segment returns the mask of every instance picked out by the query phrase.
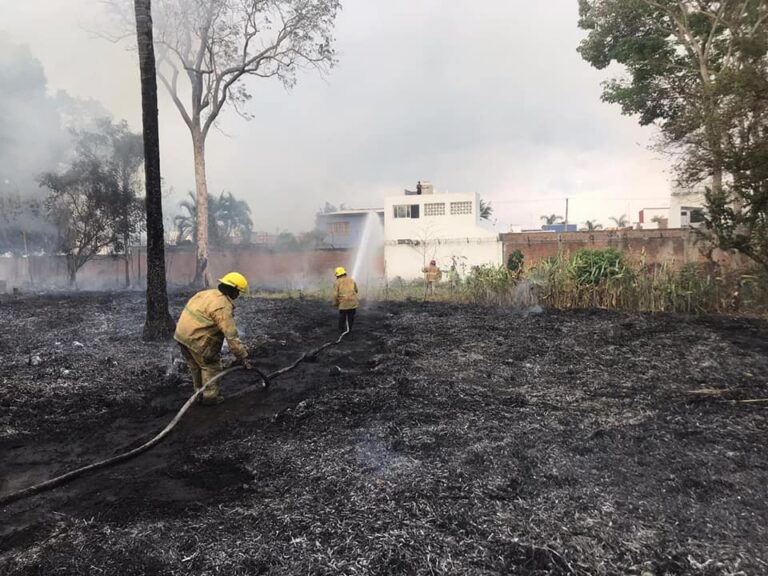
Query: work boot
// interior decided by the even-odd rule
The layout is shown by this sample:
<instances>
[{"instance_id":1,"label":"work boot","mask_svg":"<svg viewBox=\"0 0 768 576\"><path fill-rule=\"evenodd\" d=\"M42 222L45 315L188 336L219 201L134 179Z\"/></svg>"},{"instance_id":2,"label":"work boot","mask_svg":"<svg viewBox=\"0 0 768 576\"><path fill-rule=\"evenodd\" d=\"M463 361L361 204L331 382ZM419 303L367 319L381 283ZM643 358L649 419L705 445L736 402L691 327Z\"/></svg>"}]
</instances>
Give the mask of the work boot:
<instances>
[{"instance_id":1,"label":"work boot","mask_svg":"<svg viewBox=\"0 0 768 576\"><path fill-rule=\"evenodd\" d=\"M215 406L220 404L224 402L223 396L219 395L212 398L203 398L200 405L207 406Z\"/></svg>"}]
</instances>

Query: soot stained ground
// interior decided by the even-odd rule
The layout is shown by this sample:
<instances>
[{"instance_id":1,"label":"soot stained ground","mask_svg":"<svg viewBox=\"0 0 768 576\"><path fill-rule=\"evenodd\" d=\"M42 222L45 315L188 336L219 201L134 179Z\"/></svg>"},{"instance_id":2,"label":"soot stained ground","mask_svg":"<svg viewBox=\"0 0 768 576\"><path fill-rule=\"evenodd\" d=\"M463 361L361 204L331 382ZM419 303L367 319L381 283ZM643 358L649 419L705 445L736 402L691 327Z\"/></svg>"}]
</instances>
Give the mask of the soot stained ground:
<instances>
[{"instance_id":1,"label":"soot stained ground","mask_svg":"<svg viewBox=\"0 0 768 576\"><path fill-rule=\"evenodd\" d=\"M361 309L352 337L276 381L272 389L262 392L248 373L235 373L223 386L229 401L216 408L195 407L160 446L132 461L0 509L0 574L763 574L768 572L768 404L731 402L768 397L768 327L759 321L597 312L546 312L531 315L447 304L379 303ZM174 345L146 345L139 340L144 308L140 294L27 297L0 303L2 374L0 399L0 496L142 443L161 430L192 391ZM253 299L238 305L238 322L261 367L271 370L290 364L305 351L334 338L334 310L316 301ZM173 314L177 315L184 299L175 297Z\"/></svg>"}]
</instances>

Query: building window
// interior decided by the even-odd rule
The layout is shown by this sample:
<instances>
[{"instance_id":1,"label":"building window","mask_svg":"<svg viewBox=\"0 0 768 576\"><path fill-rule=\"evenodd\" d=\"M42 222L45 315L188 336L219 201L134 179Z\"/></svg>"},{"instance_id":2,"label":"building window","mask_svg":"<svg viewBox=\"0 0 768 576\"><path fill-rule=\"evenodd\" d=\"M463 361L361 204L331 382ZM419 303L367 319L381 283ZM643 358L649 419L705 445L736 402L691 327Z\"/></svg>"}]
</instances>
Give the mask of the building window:
<instances>
[{"instance_id":1,"label":"building window","mask_svg":"<svg viewBox=\"0 0 768 576\"><path fill-rule=\"evenodd\" d=\"M468 201L466 202L450 202L450 215L457 215L472 214L472 202Z\"/></svg>"},{"instance_id":2,"label":"building window","mask_svg":"<svg viewBox=\"0 0 768 576\"><path fill-rule=\"evenodd\" d=\"M689 216L691 224L697 224L705 222L705 211L701 208L693 208L690 212Z\"/></svg>"},{"instance_id":3,"label":"building window","mask_svg":"<svg viewBox=\"0 0 768 576\"><path fill-rule=\"evenodd\" d=\"M419 218L420 208L418 204L411 205L394 205L394 218L412 218L414 219Z\"/></svg>"},{"instance_id":4,"label":"building window","mask_svg":"<svg viewBox=\"0 0 768 576\"><path fill-rule=\"evenodd\" d=\"M424 206L424 210L425 216L445 216L445 203L426 203Z\"/></svg>"},{"instance_id":5,"label":"building window","mask_svg":"<svg viewBox=\"0 0 768 576\"><path fill-rule=\"evenodd\" d=\"M328 226L329 233L335 236L348 236L350 233L350 222L331 222Z\"/></svg>"}]
</instances>

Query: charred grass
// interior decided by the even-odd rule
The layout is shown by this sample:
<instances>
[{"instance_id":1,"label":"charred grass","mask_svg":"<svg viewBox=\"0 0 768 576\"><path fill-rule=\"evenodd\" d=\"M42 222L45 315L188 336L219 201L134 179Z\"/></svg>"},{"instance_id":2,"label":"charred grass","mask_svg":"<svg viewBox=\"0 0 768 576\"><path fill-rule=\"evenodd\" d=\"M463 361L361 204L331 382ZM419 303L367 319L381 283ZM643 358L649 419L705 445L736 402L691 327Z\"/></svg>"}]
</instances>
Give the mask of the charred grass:
<instances>
[{"instance_id":1,"label":"charred grass","mask_svg":"<svg viewBox=\"0 0 768 576\"><path fill-rule=\"evenodd\" d=\"M768 397L768 330L763 322L735 319L574 311L531 314L452 304L380 303L363 308L350 339L275 382L275 390L263 394L241 377L225 385L232 398L218 409L196 409L164 444L139 459L1 510L0 574L760 574L768 572L768 469L766 404L736 402ZM0 314L9 329L0 344L4 362L0 445L4 493L122 447L160 429L182 403L190 388L174 359L174 347L141 344L142 299L131 295L86 295L70 298L39 297L3 303ZM243 302L237 313L247 341L267 368L284 366L306 350L333 337L334 312L316 301L257 299Z\"/></svg>"}]
</instances>

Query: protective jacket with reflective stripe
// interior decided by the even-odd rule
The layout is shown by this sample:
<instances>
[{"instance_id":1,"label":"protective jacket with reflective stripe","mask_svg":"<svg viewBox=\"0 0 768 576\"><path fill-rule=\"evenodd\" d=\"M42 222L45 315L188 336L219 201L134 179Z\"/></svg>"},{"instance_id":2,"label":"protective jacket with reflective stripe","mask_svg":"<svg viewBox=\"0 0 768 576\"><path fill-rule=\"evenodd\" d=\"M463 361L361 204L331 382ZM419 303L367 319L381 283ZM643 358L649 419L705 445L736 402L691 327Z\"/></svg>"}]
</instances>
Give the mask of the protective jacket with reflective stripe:
<instances>
[{"instance_id":1,"label":"protective jacket with reflective stripe","mask_svg":"<svg viewBox=\"0 0 768 576\"><path fill-rule=\"evenodd\" d=\"M356 309L359 303L358 298L358 289L354 279L347 277L343 277L336 280L333 289L333 304L340 310L347 310Z\"/></svg>"},{"instance_id":2,"label":"protective jacket with reflective stripe","mask_svg":"<svg viewBox=\"0 0 768 576\"><path fill-rule=\"evenodd\" d=\"M439 282L442 276L442 271L435 265L430 265L427 267L422 268L422 272L424 273L428 282Z\"/></svg>"},{"instance_id":3,"label":"protective jacket with reflective stripe","mask_svg":"<svg viewBox=\"0 0 768 576\"><path fill-rule=\"evenodd\" d=\"M246 349L240 340L234 319L234 304L231 299L216 289L209 289L197 293L190 299L182 312L176 327L174 339L205 358L213 358L219 355L225 338L233 354L239 359L245 358L248 354Z\"/></svg>"}]
</instances>

